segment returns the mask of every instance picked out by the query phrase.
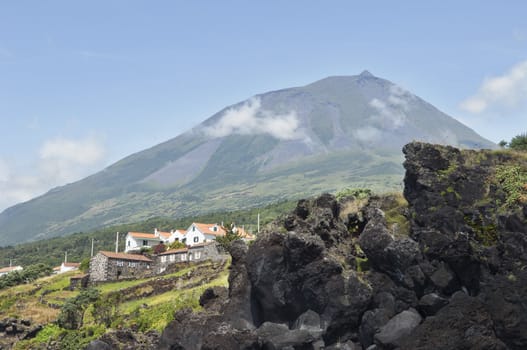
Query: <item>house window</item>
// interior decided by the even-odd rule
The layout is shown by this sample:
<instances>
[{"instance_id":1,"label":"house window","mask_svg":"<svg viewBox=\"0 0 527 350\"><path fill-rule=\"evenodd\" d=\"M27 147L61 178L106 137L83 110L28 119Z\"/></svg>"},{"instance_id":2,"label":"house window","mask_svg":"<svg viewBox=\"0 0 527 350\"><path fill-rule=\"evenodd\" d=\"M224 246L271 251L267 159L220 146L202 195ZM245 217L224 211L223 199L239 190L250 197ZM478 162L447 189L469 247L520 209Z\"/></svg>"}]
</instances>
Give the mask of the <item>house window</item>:
<instances>
[{"instance_id":1,"label":"house window","mask_svg":"<svg viewBox=\"0 0 527 350\"><path fill-rule=\"evenodd\" d=\"M200 259L201 255L201 252L197 251L199 252L195 252L195 258L196 260Z\"/></svg>"},{"instance_id":2,"label":"house window","mask_svg":"<svg viewBox=\"0 0 527 350\"><path fill-rule=\"evenodd\" d=\"M143 246L147 246L148 245L148 241L147 240L143 240Z\"/></svg>"},{"instance_id":3,"label":"house window","mask_svg":"<svg viewBox=\"0 0 527 350\"><path fill-rule=\"evenodd\" d=\"M194 240L193 240L195 243L199 242L199 237L195 236L197 237L194 237Z\"/></svg>"},{"instance_id":4,"label":"house window","mask_svg":"<svg viewBox=\"0 0 527 350\"><path fill-rule=\"evenodd\" d=\"M167 260L167 256L162 256L161 258L161 262L166 262Z\"/></svg>"},{"instance_id":5,"label":"house window","mask_svg":"<svg viewBox=\"0 0 527 350\"><path fill-rule=\"evenodd\" d=\"M218 230L217 226L214 226L213 229L214 233L215 232Z\"/></svg>"},{"instance_id":6,"label":"house window","mask_svg":"<svg viewBox=\"0 0 527 350\"><path fill-rule=\"evenodd\" d=\"M130 267L137 267L137 262L134 262L130 261L128 265Z\"/></svg>"},{"instance_id":7,"label":"house window","mask_svg":"<svg viewBox=\"0 0 527 350\"><path fill-rule=\"evenodd\" d=\"M117 267L118 266L124 266L124 262L119 260L116 262Z\"/></svg>"},{"instance_id":8,"label":"house window","mask_svg":"<svg viewBox=\"0 0 527 350\"><path fill-rule=\"evenodd\" d=\"M127 242L128 247L130 247L131 242L129 239Z\"/></svg>"},{"instance_id":9,"label":"house window","mask_svg":"<svg viewBox=\"0 0 527 350\"><path fill-rule=\"evenodd\" d=\"M170 255L170 261L173 262L175 261L175 254L171 254L173 255Z\"/></svg>"},{"instance_id":10,"label":"house window","mask_svg":"<svg viewBox=\"0 0 527 350\"><path fill-rule=\"evenodd\" d=\"M183 238L182 241L182 243L186 243L186 238Z\"/></svg>"},{"instance_id":11,"label":"house window","mask_svg":"<svg viewBox=\"0 0 527 350\"><path fill-rule=\"evenodd\" d=\"M187 257L187 254L182 254L181 257L181 261L186 261Z\"/></svg>"},{"instance_id":12,"label":"house window","mask_svg":"<svg viewBox=\"0 0 527 350\"><path fill-rule=\"evenodd\" d=\"M195 226L193 226L192 229L193 233L195 230Z\"/></svg>"}]
</instances>

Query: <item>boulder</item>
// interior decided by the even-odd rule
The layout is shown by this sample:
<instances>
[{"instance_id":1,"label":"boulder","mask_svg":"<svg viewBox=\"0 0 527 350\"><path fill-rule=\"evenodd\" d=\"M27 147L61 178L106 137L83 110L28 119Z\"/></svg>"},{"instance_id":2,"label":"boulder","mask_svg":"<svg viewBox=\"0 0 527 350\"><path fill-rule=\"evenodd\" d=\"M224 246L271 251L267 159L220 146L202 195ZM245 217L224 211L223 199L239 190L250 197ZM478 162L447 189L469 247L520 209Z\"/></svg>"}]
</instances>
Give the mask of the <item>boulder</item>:
<instances>
[{"instance_id":1,"label":"boulder","mask_svg":"<svg viewBox=\"0 0 527 350\"><path fill-rule=\"evenodd\" d=\"M378 333L373 337L376 344L384 348L391 349L397 347L401 338L409 334L418 326L422 319L418 312L414 309L408 309L396 315L388 321L385 325L381 327Z\"/></svg>"},{"instance_id":2,"label":"boulder","mask_svg":"<svg viewBox=\"0 0 527 350\"><path fill-rule=\"evenodd\" d=\"M448 299L444 298L440 296L435 293L431 293L423 296L419 301L418 310L423 314L427 316L433 316L443 307L448 304Z\"/></svg>"},{"instance_id":3,"label":"boulder","mask_svg":"<svg viewBox=\"0 0 527 350\"><path fill-rule=\"evenodd\" d=\"M426 318L423 323L414 329L412 333L400 340L399 345L401 349L427 350L432 349L486 349L503 350L507 348L503 342L497 338L494 332L494 323L490 315L485 308L485 304L476 298L470 296L462 292L457 292L451 298L450 303L437 312L435 316Z\"/></svg>"},{"instance_id":4,"label":"boulder","mask_svg":"<svg viewBox=\"0 0 527 350\"><path fill-rule=\"evenodd\" d=\"M455 291L460 289L460 285L451 269L446 264L442 264L430 277L431 280L440 292L450 295Z\"/></svg>"}]
</instances>

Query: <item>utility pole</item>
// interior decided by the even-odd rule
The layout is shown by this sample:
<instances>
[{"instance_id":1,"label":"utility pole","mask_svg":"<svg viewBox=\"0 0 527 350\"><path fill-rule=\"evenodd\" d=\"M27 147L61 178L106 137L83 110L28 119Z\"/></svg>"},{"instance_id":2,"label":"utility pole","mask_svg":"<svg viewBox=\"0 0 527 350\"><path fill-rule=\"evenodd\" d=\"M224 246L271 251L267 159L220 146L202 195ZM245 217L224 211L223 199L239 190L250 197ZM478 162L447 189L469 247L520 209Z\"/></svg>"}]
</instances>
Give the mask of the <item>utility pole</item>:
<instances>
[{"instance_id":1,"label":"utility pole","mask_svg":"<svg viewBox=\"0 0 527 350\"><path fill-rule=\"evenodd\" d=\"M257 218L257 233L260 233L260 213L258 213Z\"/></svg>"},{"instance_id":2,"label":"utility pole","mask_svg":"<svg viewBox=\"0 0 527 350\"><path fill-rule=\"evenodd\" d=\"M115 252L118 253L119 236L119 232L117 232L116 235L116 239Z\"/></svg>"},{"instance_id":3,"label":"utility pole","mask_svg":"<svg viewBox=\"0 0 527 350\"><path fill-rule=\"evenodd\" d=\"M65 251L65 256L64 263L67 263L67 251Z\"/></svg>"},{"instance_id":4,"label":"utility pole","mask_svg":"<svg viewBox=\"0 0 527 350\"><path fill-rule=\"evenodd\" d=\"M91 241L91 257L93 257L94 251L94 238L92 238Z\"/></svg>"}]
</instances>

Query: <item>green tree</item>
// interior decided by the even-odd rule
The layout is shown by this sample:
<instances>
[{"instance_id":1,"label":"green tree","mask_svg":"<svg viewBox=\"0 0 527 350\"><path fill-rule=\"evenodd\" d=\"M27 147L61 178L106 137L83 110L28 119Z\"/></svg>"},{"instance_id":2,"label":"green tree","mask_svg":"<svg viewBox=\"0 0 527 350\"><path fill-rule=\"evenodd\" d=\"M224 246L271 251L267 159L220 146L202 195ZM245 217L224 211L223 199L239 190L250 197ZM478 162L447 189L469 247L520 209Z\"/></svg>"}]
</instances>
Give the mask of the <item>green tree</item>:
<instances>
[{"instance_id":1,"label":"green tree","mask_svg":"<svg viewBox=\"0 0 527 350\"><path fill-rule=\"evenodd\" d=\"M501 140L498 144L501 148L505 148L507 145L508 144L507 141L503 140Z\"/></svg>"},{"instance_id":2,"label":"green tree","mask_svg":"<svg viewBox=\"0 0 527 350\"><path fill-rule=\"evenodd\" d=\"M186 248L186 244L182 242L178 241L174 241L168 245L168 249L170 250L177 249Z\"/></svg>"},{"instance_id":3,"label":"green tree","mask_svg":"<svg viewBox=\"0 0 527 350\"><path fill-rule=\"evenodd\" d=\"M100 324L104 324L106 327L110 327L113 321L119 316L118 307L121 300L121 293L112 293L106 298L101 298L97 299L94 303L94 307L92 310L92 315L96 321Z\"/></svg>"},{"instance_id":4,"label":"green tree","mask_svg":"<svg viewBox=\"0 0 527 350\"><path fill-rule=\"evenodd\" d=\"M60 327L73 330L81 328L83 324L84 315L86 310L90 304L98 300L99 296L98 290L93 288L87 288L89 289L82 290L76 297L68 299L61 308L61 311L58 317L57 322Z\"/></svg>"},{"instance_id":5,"label":"green tree","mask_svg":"<svg viewBox=\"0 0 527 350\"><path fill-rule=\"evenodd\" d=\"M509 148L514 150L521 151L527 151L527 133L522 133L512 138L510 142L509 143Z\"/></svg>"},{"instance_id":6,"label":"green tree","mask_svg":"<svg viewBox=\"0 0 527 350\"><path fill-rule=\"evenodd\" d=\"M225 230L226 234L223 236L217 236L216 238L216 242L218 242L224 249L228 251L232 242L236 240L241 238L234 230L235 225L233 224L230 225L226 227L221 227Z\"/></svg>"},{"instance_id":7,"label":"green tree","mask_svg":"<svg viewBox=\"0 0 527 350\"><path fill-rule=\"evenodd\" d=\"M80 263L79 270L80 270L85 273L87 273L89 271L90 263L90 258L84 258Z\"/></svg>"}]
</instances>

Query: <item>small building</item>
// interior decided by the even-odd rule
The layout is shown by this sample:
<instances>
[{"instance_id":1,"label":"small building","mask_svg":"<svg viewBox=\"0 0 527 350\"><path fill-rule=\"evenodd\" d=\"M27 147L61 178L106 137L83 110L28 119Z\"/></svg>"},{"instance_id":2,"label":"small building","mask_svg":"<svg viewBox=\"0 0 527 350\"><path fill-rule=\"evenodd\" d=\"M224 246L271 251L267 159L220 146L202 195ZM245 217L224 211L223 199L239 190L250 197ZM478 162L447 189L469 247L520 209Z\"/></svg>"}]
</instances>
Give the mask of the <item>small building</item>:
<instances>
[{"instance_id":1,"label":"small building","mask_svg":"<svg viewBox=\"0 0 527 350\"><path fill-rule=\"evenodd\" d=\"M23 270L22 266L9 266L11 267L0 268L0 276L2 276L15 271L21 271Z\"/></svg>"},{"instance_id":2,"label":"small building","mask_svg":"<svg viewBox=\"0 0 527 350\"><path fill-rule=\"evenodd\" d=\"M183 242L185 237L186 232L183 230L172 230L169 232L165 232L155 229L153 233L128 232L125 240L125 252L135 251L139 251L143 248L151 248L161 243L165 244L169 244L178 241Z\"/></svg>"},{"instance_id":3,"label":"small building","mask_svg":"<svg viewBox=\"0 0 527 350\"><path fill-rule=\"evenodd\" d=\"M174 230L171 230L170 232L170 236L167 243L172 243L176 241L182 242L185 237L186 233L187 232L183 229L178 229Z\"/></svg>"},{"instance_id":4,"label":"small building","mask_svg":"<svg viewBox=\"0 0 527 350\"><path fill-rule=\"evenodd\" d=\"M236 227L236 225L233 229L233 232L237 234L243 240L247 242L247 241L251 241L256 239L256 236L253 234L245 230L244 227Z\"/></svg>"},{"instance_id":5,"label":"small building","mask_svg":"<svg viewBox=\"0 0 527 350\"><path fill-rule=\"evenodd\" d=\"M63 263L59 266L53 268L53 272L57 274L65 273L66 272L71 271L78 270L80 266L80 263L68 262L61 262Z\"/></svg>"},{"instance_id":6,"label":"small building","mask_svg":"<svg viewBox=\"0 0 527 350\"><path fill-rule=\"evenodd\" d=\"M168 250L162 253L158 254L156 263L156 267L157 273L161 273L165 272L168 267L169 266L176 263L187 262L188 258L188 254L189 248L182 248L176 249Z\"/></svg>"},{"instance_id":7,"label":"small building","mask_svg":"<svg viewBox=\"0 0 527 350\"><path fill-rule=\"evenodd\" d=\"M90 282L95 282L121 279L126 278L142 278L153 274L154 272L152 268L153 261L147 257L139 254L118 253L106 251L100 251L91 259L90 266Z\"/></svg>"},{"instance_id":8,"label":"small building","mask_svg":"<svg viewBox=\"0 0 527 350\"><path fill-rule=\"evenodd\" d=\"M195 262L206 260L220 260L226 258L219 252L218 245L214 242L206 242L197 244L184 248L169 250L166 251L157 255L155 264L156 266L156 273L162 273L166 271L168 267L176 263Z\"/></svg>"},{"instance_id":9,"label":"small building","mask_svg":"<svg viewBox=\"0 0 527 350\"><path fill-rule=\"evenodd\" d=\"M224 236L226 233L224 229L220 226L215 224L192 223L189 227L186 232L185 239L183 242L190 246L206 242L210 242L215 240L219 236Z\"/></svg>"},{"instance_id":10,"label":"small building","mask_svg":"<svg viewBox=\"0 0 527 350\"><path fill-rule=\"evenodd\" d=\"M88 287L89 279L89 274L80 274L82 275L78 275L70 277L70 285L69 290L71 291L77 289L83 289Z\"/></svg>"}]
</instances>

